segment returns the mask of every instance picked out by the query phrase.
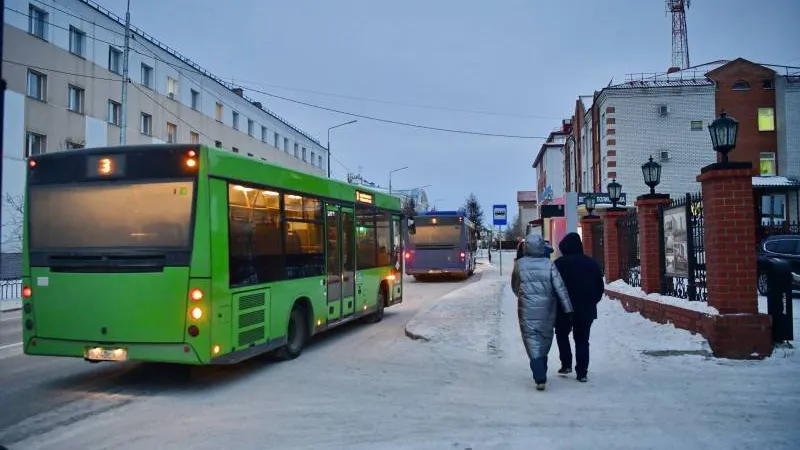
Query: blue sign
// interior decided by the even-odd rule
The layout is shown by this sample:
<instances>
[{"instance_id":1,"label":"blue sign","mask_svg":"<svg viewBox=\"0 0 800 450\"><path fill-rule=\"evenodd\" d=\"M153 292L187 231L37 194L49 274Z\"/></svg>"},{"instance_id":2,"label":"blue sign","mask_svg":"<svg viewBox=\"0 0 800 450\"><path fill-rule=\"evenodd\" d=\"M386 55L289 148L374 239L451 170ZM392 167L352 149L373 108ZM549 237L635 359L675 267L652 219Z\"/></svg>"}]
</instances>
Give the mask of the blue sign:
<instances>
[{"instance_id":1,"label":"blue sign","mask_svg":"<svg viewBox=\"0 0 800 450\"><path fill-rule=\"evenodd\" d=\"M493 226L503 226L507 225L507 205L493 205Z\"/></svg>"}]
</instances>

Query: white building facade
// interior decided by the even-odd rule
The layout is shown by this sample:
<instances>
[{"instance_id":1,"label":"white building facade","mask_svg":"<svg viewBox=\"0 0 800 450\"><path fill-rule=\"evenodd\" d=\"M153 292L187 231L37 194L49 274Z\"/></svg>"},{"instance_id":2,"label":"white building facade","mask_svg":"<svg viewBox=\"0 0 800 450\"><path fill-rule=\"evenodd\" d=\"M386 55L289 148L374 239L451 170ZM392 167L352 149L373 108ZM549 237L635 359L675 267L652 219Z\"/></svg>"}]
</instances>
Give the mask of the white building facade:
<instances>
[{"instance_id":1,"label":"white building facade","mask_svg":"<svg viewBox=\"0 0 800 450\"><path fill-rule=\"evenodd\" d=\"M24 161L28 156L68 149L119 145L122 121L122 81L125 29L123 20L90 0L5 0L3 74L8 84L5 98L3 198L20 198L24 184ZM129 56L126 144L177 143L196 143L214 146L290 168L324 176L327 172L327 151L317 140L244 95L243 91L221 80L159 41L132 25ZM18 251L19 242L3 230L3 251ZM4 204L4 220L14 213Z\"/></svg>"},{"instance_id":2,"label":"white building facade","mask_svg":"<svg viewBox=\"0 0 800 450\"><path fill-rule=\"evenodd\" d=\"M716 154L713 150L707 126L715 119L715 84L708 79L690 79L646 82L636 81L606 88L598 95L601 168L601 186L605 186L613 179L620 183L629 200L649 192L649 188L644 185L641 168L650 156L662 165L661 182L656 191L680 198L688 192L700 192L700 185L695 179L701 168L716 161Z\"/></svg>"}]
</instances>

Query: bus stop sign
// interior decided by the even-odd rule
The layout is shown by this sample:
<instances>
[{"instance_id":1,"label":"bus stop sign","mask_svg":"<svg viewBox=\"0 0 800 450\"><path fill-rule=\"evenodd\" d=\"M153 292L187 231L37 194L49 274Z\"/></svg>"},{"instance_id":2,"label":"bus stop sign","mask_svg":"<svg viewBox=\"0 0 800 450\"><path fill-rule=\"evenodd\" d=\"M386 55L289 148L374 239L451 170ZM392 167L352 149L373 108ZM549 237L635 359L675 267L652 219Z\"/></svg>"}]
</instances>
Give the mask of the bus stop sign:
<instances>
[{"instance_id":1,"label":"bus stop sign","mask_svg":"<svg viewBox=\"0 0 800 450\"><path fill-rule=\"evenodd\" d=\"M493 226L503 226L507 225L507 205L493 205Z\"/></svg>"}]
</instances>

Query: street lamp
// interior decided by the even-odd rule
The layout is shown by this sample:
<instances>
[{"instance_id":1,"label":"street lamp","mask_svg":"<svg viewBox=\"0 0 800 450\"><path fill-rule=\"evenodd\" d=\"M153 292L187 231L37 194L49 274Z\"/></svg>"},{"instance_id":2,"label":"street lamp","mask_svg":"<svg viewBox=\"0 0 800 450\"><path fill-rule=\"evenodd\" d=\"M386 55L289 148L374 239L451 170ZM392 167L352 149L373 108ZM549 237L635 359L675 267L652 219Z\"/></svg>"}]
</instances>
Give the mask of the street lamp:
<instances>
[{"instance_id":1,"label":"street lamp","mask_svg":"<svg viewBox=\"0 0 800 450\"><path fill-rule=\"evenodd\" d=\"M329 179L331 176L331 161L330 140L330 133L333 129L347 125L352 124L357 122L357 120L353 120L348 122L333 126L328 129L327 150L327 173Z\"/></svg>"},{"instance_id":2,"label":"street lamp","mask_svg":"<svg viewBox=\"0 0 800 450\"><path fill-rule=\"evenodd\" d=\"M648 161L642 165L642 171L645 184L650 188L650 195L655 195L655 188L660 182L661 170L662 166L658 163L653 160L652 156L650 156Z\"/></svg>"},{"instance_id":3,"label":"street lamp","mask_svg":"<svg viewBox=\"0 0 800 450\"><path fill-rule=\"evenodd\" d=\"M616 209L618 203L621 197L621 193L622 187L614 178L611 183L608 184L607 187L609 199L612 203L612 209Z\"/></svg>"},{"instance_id":4,"label":"street lamp","mask_svg":"<svg viewBox=\"0 0 800 450\"><path fill-rule=\"evenodd\" d=\"M728 153L735 147L736 143L739 121L727 116L727 113L723 110L718 118L711 123L708 127L711 137L713 149L722 155L722 163L728 163Z\"/></svg>"},{"instance_id":5,"label":"street lamp","mask_svg":"<svg viewBox=\"0 0 800 450\"><path fill-rule=\"evenodd\" d=\"M596 198L594 193L588 193L585 195L584 202L588 213L587 217L593 217L593 210L595 209L596 205Z\"/></svg>"},{"instance_id":6,"label":"street lamp","mask_svg":"<svg viewBox=\"0 0 800 450\"><path fill-rule=\"evenodd\" d=\"M393 193L392 192L392 173L408 169L408 166L392 170L389 173L389 194Z\"/></svg>"}]
</instances>

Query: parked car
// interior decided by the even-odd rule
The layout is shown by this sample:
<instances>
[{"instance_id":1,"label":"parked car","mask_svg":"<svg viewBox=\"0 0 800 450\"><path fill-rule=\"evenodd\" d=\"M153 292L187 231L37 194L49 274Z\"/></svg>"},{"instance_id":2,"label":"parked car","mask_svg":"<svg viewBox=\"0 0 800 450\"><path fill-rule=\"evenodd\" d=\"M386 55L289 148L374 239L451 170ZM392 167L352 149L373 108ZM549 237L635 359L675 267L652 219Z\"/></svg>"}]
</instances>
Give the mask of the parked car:
<instances>
[{"instance_id":1,"label":"parked car","mask_svg":"<svg viewBox=\"0 0 800 450\"><path fill-rule=\"evenodd\" d=\"M757 249L758 277L757 287L760 295L767 295L767 275L768 259L773 258L784 260L791 264L792 275L792 290L800 290L800 235L773 235L768 237L758 245Z\"/></svg>"}]
</instances>

